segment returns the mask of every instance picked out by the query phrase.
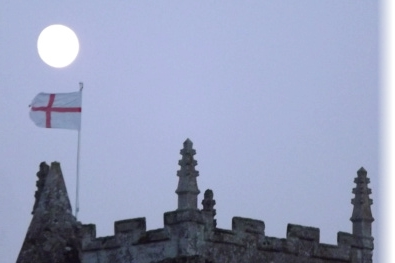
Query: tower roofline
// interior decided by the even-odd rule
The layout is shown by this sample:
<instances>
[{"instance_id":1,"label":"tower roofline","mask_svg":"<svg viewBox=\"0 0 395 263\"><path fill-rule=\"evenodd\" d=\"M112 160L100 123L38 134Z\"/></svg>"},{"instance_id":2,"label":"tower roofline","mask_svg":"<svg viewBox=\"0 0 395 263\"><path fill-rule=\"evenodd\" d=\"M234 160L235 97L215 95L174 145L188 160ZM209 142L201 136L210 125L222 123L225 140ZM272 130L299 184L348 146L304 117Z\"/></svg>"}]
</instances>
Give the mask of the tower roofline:
<instances>
[{"instance_id":1,"label":"tower roofline","mask_svg":"<svg viewBox=\"0 0 395 263\"><path fill-rule=\"evenodd\" d=\"M370 181L364 168L360 168L354 181L358 185L352 190L356 197L352 199L353 211L351 219L353 227L353 233L338 232L336 245L320 243L320 229L316 227L288 224L285 238L270 237L265 234L265 221L241 217L232 217L232 229L221 229L216 227L214 193L210 188L205 191L201 209L197 209L197 197L200 191L197 186L198 171L194 167L198 164L194 158L195 152L191 139L184 142L181 152L180 169L177 173L179 180L176 192L178 196L178 208L163 215L163 228L147 230L145 218L133 218L114 222L114 236L96 237L96 228L94 224L81 225L71 213L71 208L59 162L54 162L49 166L44 163L40 163L40 170L37 174L40 183L37 183L36 201L32 220L18 258L17 263L37 262L46 263L115 263L133 262L140 263L178 263L261 262L287 262L304 263L308 262L337 263L355 263L372 262L374 239L371 235L371 226L373 219L370 209L372 201L369 197L371 191L367 186Z\"/></svg>"}]
</instances>

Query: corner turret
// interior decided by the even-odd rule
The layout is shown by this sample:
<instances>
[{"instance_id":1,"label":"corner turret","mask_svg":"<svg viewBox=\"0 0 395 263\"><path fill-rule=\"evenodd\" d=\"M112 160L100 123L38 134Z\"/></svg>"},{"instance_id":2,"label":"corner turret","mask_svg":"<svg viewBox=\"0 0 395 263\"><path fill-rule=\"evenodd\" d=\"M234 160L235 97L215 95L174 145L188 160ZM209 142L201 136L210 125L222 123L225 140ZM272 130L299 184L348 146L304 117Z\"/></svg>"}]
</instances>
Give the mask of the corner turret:
<instances>
[{"instance_id":1,"label":"corner turret","mask_svg":"<svg viewBox=\"0 0 395 263\"><path fill-rule=\"evenodd\" d=\"M64 180L59 163L54 161L50 167L44 162L40 164L40 171L36 174L39 178L37 184L36 201L33 208L33 216L16 263L28 263L32 262L51 263L55 262L62 263L80 263L79 255L81 250L80 240L78 233L80 227L73 215Z\"/></svg>"},{"instance_id":2,"label":"corner turret","mask_svg":"<svg viewBox=\"0 0 395 263\"><path fill-rule=\"evenodd\" d=\"M182 159L179 161L180 169L177 173L177 175L179 178L178 187L176 191L178 198L178 210L185 209L197 209L197 197L200 192L198 188L197 183L196 177L199 176L199 172L195 170L195 166L197 165L197 161L192 157L197 153L193 148L193 144L191 140L187 139L184 143L180 153L182 155Z\"/></svg>"},{"instance_id":3,"label":"corner turret","mask_svg":"<svg viewBox=\"0 0 395 263\"><path fill-rule=\"evenodd\" d=\"M362 166L357 172L357 176L354 180L357 186L351 191L355 194L355 198L352 199L351 202L354 206L352 216L350 219L353 225L353 235L368 237L371 237L371 233L372 223L374 219L371 211L372 199L369 198L369 194L371 194L371 189L368 188L368 184L370 183L370 179L367 176L367 172Z\"/></svg>"}]
</instances>

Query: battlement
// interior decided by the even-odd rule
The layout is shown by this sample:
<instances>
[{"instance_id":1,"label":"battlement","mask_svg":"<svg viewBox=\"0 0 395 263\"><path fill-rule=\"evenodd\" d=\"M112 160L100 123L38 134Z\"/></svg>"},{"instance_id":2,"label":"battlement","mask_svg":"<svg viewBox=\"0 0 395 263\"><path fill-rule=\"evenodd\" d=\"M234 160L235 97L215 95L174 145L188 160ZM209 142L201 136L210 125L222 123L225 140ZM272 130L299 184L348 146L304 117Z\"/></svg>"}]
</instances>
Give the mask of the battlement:
<instances>
[{"instance_id":1,"label":"battlement","mask_svg":"<svg viewBox=\"0 0 395 263\"><path fill-rule=\"evenodd\" d=\"M361 238L349 233L341 232L338 233L338 245L319 243L320 233L319 228L292 224L288 224L286 231L286 238L282 238L270 237L265 235L265 222L249 218L235 217L232 220L232 229L208 228L201 228L194 234L199 238L199 242L206 245L201 246L199 251L204 255L208 247L222 247L227 250L233 251L238 250L242 251L252 247L256 248L256 253L263 255L269 253L279 253L290 258L299 257L314 259L326 260L338 262L352 262L352 252L359 249L366 250L373 250L373 237L367 237ZM137 218L118 221L114 222L115 236L95 237L95 225L83 225L85 236L91 239L83 244L83 251L88 252L111 250L121 250L126 244L120 241L124 239L134 247L155 246L155 243L162 241L161 248L171 247L180 242L181 236L177 229L181 225L187 223L198 225L206 225L201 215L203 210L178 210L164 213L164 228L146 231L146 218ZM180 230L185 230L181 226Z\"/></svg>"},{"instance_id":2,"label":"battlement","mask_svg":"<svg viewBox=\"0 0 395 263\"><path fill-rule=\"evenodd\" d=\"M33 210L33 219L17 262L44 262L50 256L51 262L102 263L122 263L126 262L143 263L253 263L260 262L329 263L372 263L373 239L371 232L371 225L374 220L370 208L372 201L369 197L371 191L367 185L369 181L366 170L362 168L358 170L355 180L357 187L352 190L355 196L352 200L353 210L351 220L353 227L353 233L338 232L336 245L320 243L320 229L315 227L288 224L286 231L286 238L266 237L264 221L240 217L232 217L232 229L221 229L216 227L214 191L210 189L205 190L201 210L197 205L199 191L196 178L200 173L195 169L197 162L194 158L195 152L189 139L184 142L184 147L181 151L180 169L177 173L179 181L176 193L178 197L178 208L163 214L163 228L146 230L146 219L142 217L122 220L114 222L114 236L96 237L96 226L92 224L81 225L71 214L71 209L59 163L54 163L50 168L44 162L40 165L38 189ZM57 249L56 256L40 250L49 247L48 243ZM52 229L46 232L42 229ZM58 199L51 198L58 195ZM41 245L43 239L46 243Z\"/></svg>"}]
</instances>

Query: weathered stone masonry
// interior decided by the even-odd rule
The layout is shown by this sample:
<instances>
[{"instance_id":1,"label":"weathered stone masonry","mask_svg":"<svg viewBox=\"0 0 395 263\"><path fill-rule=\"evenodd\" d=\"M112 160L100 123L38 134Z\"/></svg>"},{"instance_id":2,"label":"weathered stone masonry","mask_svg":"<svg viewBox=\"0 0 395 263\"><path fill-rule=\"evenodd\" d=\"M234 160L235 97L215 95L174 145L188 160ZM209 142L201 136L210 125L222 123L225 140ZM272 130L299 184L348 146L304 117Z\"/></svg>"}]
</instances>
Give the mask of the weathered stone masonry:
<instances>
[{"instance_id":1,"label":"weathered stone masonry","mask_svg":"<svg viewBox=\"0 0 395 263\"><path fill-rule=\"evenodd\" d=\"M359 169L354 182L358 185L352 190L356 197L352 199L353 209L351 220L353 227L352 233L338 232L337 245L332 245L319 243L319 228L288 224L286 239L265 236L265 225L263 221L238 217L232 218L232 230L216 228L214 195L211 189L206 190L202 202L203 209L199 209L197 199L200 192L197 183L198 172L194 167L198 164L194 158L195 152L191 141L187 139L181 152L180 169L177 173L179 181L176 191L178 198L178 209L164 214L164 227L156 230L147 230L145 218L137 218L118 221L114 222L114 236L96 237L95 225L78 223L73 215L59 164L53 162L50 168L44 163L40 164L39 180L32 220L18 258L17 262L102 263L126 262L139 263L251 263L257 262L332 263L338 262L361 263L372 262L373 240L371 233L371 226L373 219L370 207L373 201L368 197L371 191L368 187L369 179L364 168Z\"/></svg>"}]
</instances>

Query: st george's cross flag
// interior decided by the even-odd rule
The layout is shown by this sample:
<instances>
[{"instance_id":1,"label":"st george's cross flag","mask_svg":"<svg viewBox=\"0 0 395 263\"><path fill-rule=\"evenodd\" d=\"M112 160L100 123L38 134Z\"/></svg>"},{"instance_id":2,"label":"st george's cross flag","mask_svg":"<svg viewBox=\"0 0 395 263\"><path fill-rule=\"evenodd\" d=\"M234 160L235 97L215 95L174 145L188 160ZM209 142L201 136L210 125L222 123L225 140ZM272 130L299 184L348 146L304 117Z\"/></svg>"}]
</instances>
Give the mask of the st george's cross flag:
<instances>
[{"instance_id":1,"label":"st george's cross flag","mask_svg":"<svg viewBox=\"0 0 395 263\"><path fill-rule=\"evenodd\" d=\"M81 122L81 91L79 92L50 94L48 93L39 93L33 100L30 106L31 108L29 115L32 120L38 127L67 129L80 130Z\"/></svg>"}]
</instances>

